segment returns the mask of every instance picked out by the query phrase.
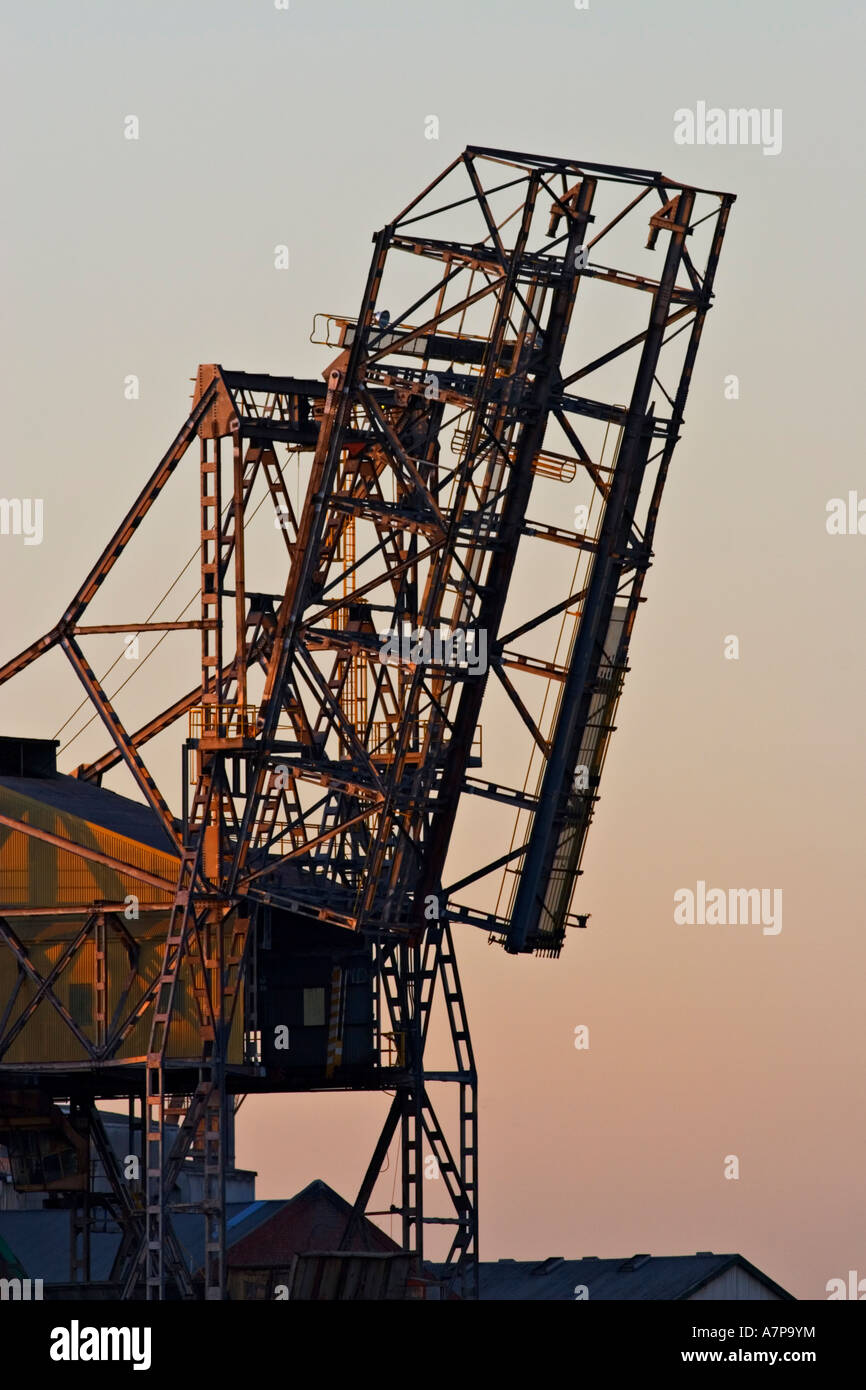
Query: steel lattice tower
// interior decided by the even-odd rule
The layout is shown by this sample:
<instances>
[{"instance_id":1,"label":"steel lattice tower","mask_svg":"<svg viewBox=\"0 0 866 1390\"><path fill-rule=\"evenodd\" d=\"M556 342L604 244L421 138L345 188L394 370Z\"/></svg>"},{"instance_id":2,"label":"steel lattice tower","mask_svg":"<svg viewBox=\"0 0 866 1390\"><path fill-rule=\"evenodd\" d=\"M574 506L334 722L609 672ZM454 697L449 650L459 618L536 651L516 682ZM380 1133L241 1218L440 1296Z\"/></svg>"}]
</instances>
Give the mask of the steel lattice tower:
<instances>
[{"instance_id":1,"label":"steel lattice tower","mask_svg":"<svg viewBox=\"0 0 866 1390\"><path fill-rule=\"evenodd\" d=\"M88 1044L91 1064L74 1089L111 1178L124 1239L113 1277L125 1296L195 1292L173 1230L168 1193L193 1147L204 1161L205 1297L225 1297L225 1172L235 1098L254 1091L360 1089L394 1092L383 1130L357 1195L355 1215L366 1213L392 1141L400 1141L402 1243L422 1257L430 1222L453 1230L445 1265L470 1294L477 1272L477 1078L454 945L456 929L479 927L513 954L559 955L567 926L587 923L570 910L651 551L661 496L676 443L733 196L679 185L659 173L470 147L377 235L357 316L322 316L321 330L336 355L318 381L200 367L190 416L55 628L0 671L3 682L53 646L62 648L111 738L107 753L75 773L93 784L123 762L161 825L179 865L160 971L116 1025ZM147 630L142 622L84 625L86 609L196 439L200 466L200 609L198 618L148 627L200 633L201 680L136 731L128 731L81 648L83 636ZM262 962L312 939L332 952L326 1064L306 1074L263 1054ZM135 1206L111 1156L93 1101L106 1093L140 1097L147 1129L144 1207ZM251 587L248 529L256 492L268 498L285 547L283 590ZM185 718L183 809L177 819L142 758L146 743ZM370 979L373 1046L364 1060L343 1057L347 992L358 973ZM467 806L512 818L511 844L494 852L454 830ZM200 1055L176 1058L169 1047L180 979L188 978L198 1020ZM451 1206L448 1218L424 1213L424 1152L433 1155ZM447 1066L428 1064L430 1026L437 999L451 1053ZM120 1068L118 1050L143 1018L150 1029L146 1055ZM517 733L503 749L484 721L506 709ZM53 1098L72 1095L71 1079L55 1070L39 1078ZM297 461L305 479L303 504L293 507L287 470ZM16 1069L2 1060L9 1013L0 1028L0 1087L16 1084ZM441 1084L457 1101L450 1127L433 1097ZM24 969L26 954L6 918L2 938ZM563 486L582 490L572 518L555 497ZM523 787L513 786L513 759L530 756ZM165 1141L168 1117L183 1116L173 1147ZM94 910L86 930L106 932L106 912Z\"/></svg>"}]
</instances>

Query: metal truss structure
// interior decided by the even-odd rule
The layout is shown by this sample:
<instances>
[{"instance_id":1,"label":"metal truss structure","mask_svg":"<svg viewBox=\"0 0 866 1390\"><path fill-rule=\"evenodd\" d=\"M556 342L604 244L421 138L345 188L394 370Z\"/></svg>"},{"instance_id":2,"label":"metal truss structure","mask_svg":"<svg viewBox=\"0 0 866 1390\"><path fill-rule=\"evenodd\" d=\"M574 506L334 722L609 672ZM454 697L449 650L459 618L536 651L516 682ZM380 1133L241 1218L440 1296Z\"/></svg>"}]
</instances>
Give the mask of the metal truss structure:
<instances>
[{"instance_id":1,"label":"metal truss structure","mask_svg":"<svg viewBox=\"0 0 866 1390\"><path fill-rule=\"evenodd\" d=\"M388 1118L357 1197L356 1216L366 1212L392 1141L400 1137L402 1243L422 1256L430 1221L453 1228L446 1263L470 1291L477 1257L477 1081L453 940L457 926L479 927L510 952L558 956L568 927L587 923L570 909L652 549L659 506L684 410L733 196L694 189L654 172L470 147L378 234L357 317L319 316L320 339L337 352L320 381L200 367L190 416L55 628L0 671L3 682L50 648L62 648L110 736L107 752L75 773L93 783L124 763L180 860L161 971L133 1012L150 1020L150 1045L136 1072L145 1074L146 1204L136 1211L116 1173L116 1212L126 1234L115 1278L127 1296L193 1292L172 1228L167 1194L193 1145L204 1155L205 1297L225 1296L225 1160L234 1096L253 1090L357 1088L393 1091ZM311 1083L270 1073L258 1054L254 960L264 915L291 948L293 930L347 933L369 956L375 981L376 1058L350 1077L341 1062L340 969L335 967L327 1073ZM86 625L86 609L197 438L200 475L200 615L188 621ZM140 728L128 731L84 653L81 640L96 633L199 632L201 679ZM183 814L177 821L142 756L149 740L187 718ZM252 585L249 531L255 496L267 498L284 551L282 588ZM180 1067L168 1054L176 984L184 960L194 969L202 1054ZM98 1039L82 1036L95 1086L134 1019L104 1020ZM434 1155L451 1205L450 1217L429 1217L423 1203L425 1152ZM437 1070L424 1062L435 997L444 1007L452 1060ZM451 1138L430 1096L439 1081L456 1089L458 1120ZM473 835L472 808L483 804L511 828ZM243 1013L243 1060L231 1060L229 1038ZM171 1153L164 1142L171 1110L184 1118ZM297 465L306 496L293 507L289 470ZM4 941L32 971L7 919ZM104 907L81 930L106 932ZM49 978L39 986L62 1012Z\"/></svg>"}]
</instances>

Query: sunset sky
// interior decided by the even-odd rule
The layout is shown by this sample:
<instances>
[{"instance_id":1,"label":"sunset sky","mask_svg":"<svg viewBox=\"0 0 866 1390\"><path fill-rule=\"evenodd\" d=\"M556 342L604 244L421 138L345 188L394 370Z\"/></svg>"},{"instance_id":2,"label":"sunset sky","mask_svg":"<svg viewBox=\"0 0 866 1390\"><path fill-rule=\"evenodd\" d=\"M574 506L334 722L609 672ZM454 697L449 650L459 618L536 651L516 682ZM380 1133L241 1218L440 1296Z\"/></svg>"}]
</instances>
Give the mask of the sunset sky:
<instances>
[{"instance_id":1,"label":"sunset sky","mask_svg":"<svg viewBox=\"0 0 866 1390\"><path fill-rule=\"evenodd\" d=\"M51 627L185 418L197 364L317 377L330 355L309 341L314 312L356 313L369 263L371 237L468 143L651 169L737 195L656 541L577 901L589 929L570 934L560 961L508 956L467 926L456 933L480 1076L481 1258L739 1252L800 1298L824 1298L827 1280L866 1270L863 980L866 976L863 888L866 535L828 535L827 504L866 490L862 435L863 15L844 3L608 0L409 4L396 0L290 0L184 0L184 4L48 0L7 13L0 100L5 107L2 372L4 442L0 496L44 499L43 543L0 535L1 662ZM386 1113L384 1096L296 1096L246 1100L238 1121L238 1162L259 1172L259 1197L287 1197L318 1176L353 1198ZM195 477L137 538L118 581L118 612L159 594L196 546ZM55 654L0 690L0 733L52 738L82 697ZM709 887L782 890L783 926L677 924L674 893ZM781 111L781 147L676 143L675 111L698 106ZM59 758L64 772L105 746L95 724ZM159 677L143 676L129 715L161 707ZM174 788L178 741L159 744L152 770ZM275 245L289 246L289 270L274 269ZM124 399L127 375L139 376L140 399ZM139 117L139 140L123 138L128 115ZM589 1026L589 1050L574 1048L577 1026ZM727 1156L739 1157L740 1178L725 1178ZM729 636L739 638L739 659L725 659Z\"/></svg>"}]
</instances>

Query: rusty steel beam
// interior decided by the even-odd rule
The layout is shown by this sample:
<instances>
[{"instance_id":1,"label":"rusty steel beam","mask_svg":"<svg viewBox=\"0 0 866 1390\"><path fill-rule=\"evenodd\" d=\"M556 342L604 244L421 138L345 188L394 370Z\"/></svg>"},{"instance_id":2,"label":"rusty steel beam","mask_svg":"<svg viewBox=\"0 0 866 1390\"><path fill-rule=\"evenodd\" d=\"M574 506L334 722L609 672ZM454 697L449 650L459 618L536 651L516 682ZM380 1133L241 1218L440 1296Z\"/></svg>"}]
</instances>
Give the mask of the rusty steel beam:
<instances>
[{"instance_id":1,"label":"rusty steel beam","mask_svg":"<svg viewBox=\"0 0 866 1390\"><path fill-rule=\"evenodd\" d=\"M61 631L60 627L55 627L47 634L27 648L0 668L0 685L32 663L38 657L58 644L61 638Z\"/></svg>"},{"instance_id":2,"label":"rusty steel beam","mask_svg":"<svg viewBox=\"0 0 866 1390\"><path fill-rule=\"evenodd\" d=\"M146 799L161 821L171 845L179 851L181 847L171 811L143 761L125 731L118 715L80 648L71 635L65 634L62 639L62 647L104 724L120 750L124 761Z\"/></svg>"},{"instance_id":3,"label":"rusty steel beam","mask_svg":"<svg viewBox=\"0 0 866 1390\"><path fill-rule=\"evenodd\" d=\"M197 433L200 422L204 419L216 396L217 384L214 380L194 406L188 418L119 526L65 611L60 624L61 630L67 630L76 624L85 609L110 572L141 523L154 504Z\"/></svg>"},{"instance_id":4,"label":"rusty steel beam","mask_svg":"<svg viewBox=\"0 0 866 1390\"><path fill-rule=\"evenodd\" d=\"M180 621L109 624L81 626L75 624L71 630L74 636L131 632L201 630L206 627L217 627L216 619Z\"/></svg>"}]
</instances>

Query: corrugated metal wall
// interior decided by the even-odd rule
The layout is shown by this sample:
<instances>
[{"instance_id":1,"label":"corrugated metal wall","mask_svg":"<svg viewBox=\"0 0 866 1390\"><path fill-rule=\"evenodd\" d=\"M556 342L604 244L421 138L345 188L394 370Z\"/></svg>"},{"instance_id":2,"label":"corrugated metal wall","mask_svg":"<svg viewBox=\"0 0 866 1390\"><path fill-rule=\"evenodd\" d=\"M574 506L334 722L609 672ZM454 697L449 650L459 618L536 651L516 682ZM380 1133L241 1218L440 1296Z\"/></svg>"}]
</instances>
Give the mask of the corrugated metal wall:
<instances>
[{"instance_id":1,"label":"corrugated metal wall","mask_svg":"<svg viewBox=\"0 0 866 1390\"><path fill-rule=\"evenodd\" d=\"M121 901L132 892L144 903L170 902L173 895L113 869L65 852L25 834L0 827L0 902L8 905L47 907L83 904L96 900ZM0 813L135 866L172 883L178 878L179 858L156 850L0 785Z\"/></svg>"},{"instance_id":2,"label":"corrugated metal wall","mask_svg":"<svg viewBox=\"0 0 866 1390\"><path fill-rule=\"evenodd\" d=\"M690 1296L691 1301L779 1301L779 1297L766 1285L755 1279L747 1270L734 1266Z\"/></svg>"},{"instance_id":3,"label":"corrugated metal wall","mask_svg":"<svg viewBox=\"0 0 866 1390\"><path fill-rule=\"evenodd\" d=\"M121 903L134 894L140 906L170 905L173 895L109 867L93 863L22 833L0 827L0 907L46 907L81 906L80 915L17 917L9 921L39 975L45 977L86 922L88 905L98 901ZM177 878L179 859L0 786L0 812L174 882ZM54 1064L87 1061L87 1053L50 1001L44 998L20 1034L0 1057L0 1066ZM64 969L53 990L88 1039L96 1043L95 942L92 933ZM120 919L137 947L136 975L120 1012L120 1022L130 1014L160 970L169 920L167 912L143 912L138 919ZM168 1051L170 1058L196 1058L200 1053L198 1016L187 962L179 980ZM130 957L119 935L110 924L107 930L107 1020L110 1025L129 979ZM14 953L0 942L0 1018L18 981L19 967ZM145 1054L150 1030L149 1009L114 1055L120 1060ZM37 986L27 978L21 986L6 1027L7 1032L35 996ZM240 1000L230 1045L230 1061L243 1060L243 1014Z\"/></svg>"},{"instance_id":4,"label":"corrugated metal wall","mask_svg":"<svg viewBox=\"0 0 866 1390\"><path fill-rule=\"evenodd\" d=\"M43 999L26 1025L0 1059L0 1066L85 1061L88 1054L49 1000ZM96 1042L95 944L91 934L64 969L54 987L54 993L70 1012L84 1035ZM169 917L152 914L146 920L123 922L138 947L137 973L121 1009L121 1021L130 1014L160 970ZM85 918L29 919L38 929L38 940L26 930L28 919L15 919L15 929L35 969L44 977L60 957L67 942L80 930ZM178 983L168 1054L172 1058L197 1058L200 1053L198 1020L189 965L186 961ZM107 944L107 1012L110 1025L130 974L129 955L117 934L109 926ZM115 1054L118 1060L145 1055L147 1048L151 1017L148 1009ZM9 949L0 945L0 1015L14 989L18 973L17 959ZM243 1049L243 1000L239 1000L229 1051L230 1061L241 1062ZM10 1028L36 994L36 985L27 979L19 992L6 1029ZM89 1000L89 1023L80 1005ZM84 986L86 991L73 996L75 985ZM224 936L228 948L230 938L228 930Z\"/></svg>"}]
</instances>

